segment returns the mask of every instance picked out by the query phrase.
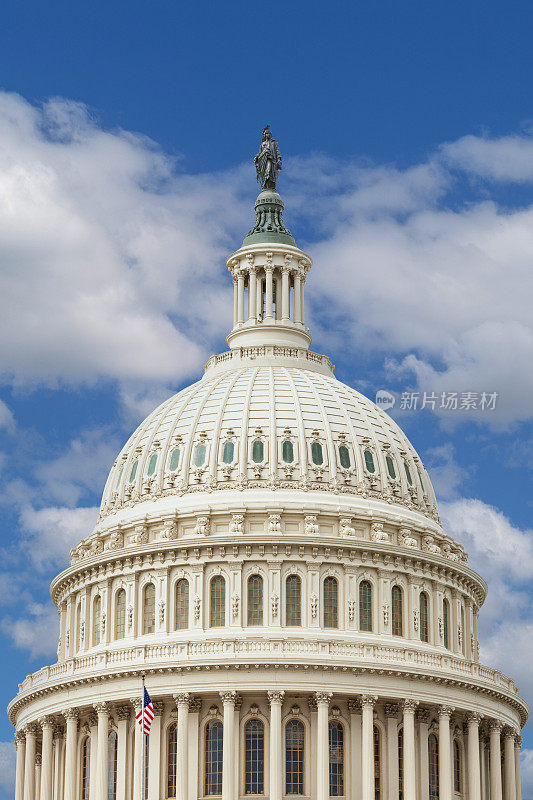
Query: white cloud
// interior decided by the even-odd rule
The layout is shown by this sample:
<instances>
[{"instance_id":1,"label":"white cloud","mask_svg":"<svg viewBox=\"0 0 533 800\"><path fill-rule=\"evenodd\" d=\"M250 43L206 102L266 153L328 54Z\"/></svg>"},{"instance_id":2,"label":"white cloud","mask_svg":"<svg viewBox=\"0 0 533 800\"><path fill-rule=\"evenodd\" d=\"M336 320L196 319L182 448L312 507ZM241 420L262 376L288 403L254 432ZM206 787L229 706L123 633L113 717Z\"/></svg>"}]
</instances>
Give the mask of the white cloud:
<instances>
[{"instance_id":1,"label":"white cloud","mask_svg":"<svg viewBox=\"0 0 533 800\"><path fill-rule=\"evenodd\" d=\"M461 138L454 142L443 145L442 153L446 161L451 165L465 171L474 173L484 178L489 178L502 181L523 182L533 181L533 138L526 136L511 135L494 139L469 135Z\"/></svg>"},{"instance_id":2,"label":"white cloud","mask_svg":"<svg viewBox=\"0 0 533 800\"><path fill-rule=\"evenodd\" d=\"M533 749L523 749L521 753L521 762L520 766L521 772L522 794L522 800L533 800Z\"/></svg>"},{"instance_id":3,"label":"white cloud","mask_svg":"<svg viewBox=\"0 0 533 800\"><path fill-rule=\"evenodd\" d=\"M438 498L445 500L449 500L458 496L460 488L464 490L464 487L469 475L468 471L456 463L453 444L449 442L439 446L431 448L426 451L425 465L429 472L432 484Z\"/></svg>"},{"instance_id":4,"label":"white cloud","mask_svg":"<svg viewBox=\"0 0 533 800\"><path fill-rule=\"evenodd\" d=\"M32 658L43 656L49 657L56 653L59 633L59 627L57 611L52 603L43 604L33 603L26 608L26 616L15 619L8 617L4 618L1 623L1 629L12 641L14 646L19 649L27 650Z\"/></svg>"},{"instance_id":5,"label":"white cloud","mask_svg":"<svg viewBox=\"0 0 533 800\"><path fill-rule=\"evenodd\" d=\"M3 428L12 431L15 427L15 422L14 417L11 411L4 401L0 400L0 429Z\"/></svg>"},{"instance_id":6,"label":"white cloud","mask_svg":"<svg viewBox=\"0 0 533 800\"><path fill-rule=\"evenodd\" d=\"M0 786L6 793L8 797L12 797L14 793L16 762L16 750L13 741L0 742Z\"/></svg>"},{"instance_id":7,"label":"white cloud","mask_svg":"<svg viewBox=\"0 0 533 800\"><path fill-rule=\"evenodd\" d=\"M25 542L25 548L34 564L40 569L57 564L65 565L68 561L69 550L82 539L91 534L95 524L98 511L96 507L83 508L48 507L36 510L32 508L23 509L20 516L20 521L23 531L29 534Z\"/></svg>"}]
</instances>

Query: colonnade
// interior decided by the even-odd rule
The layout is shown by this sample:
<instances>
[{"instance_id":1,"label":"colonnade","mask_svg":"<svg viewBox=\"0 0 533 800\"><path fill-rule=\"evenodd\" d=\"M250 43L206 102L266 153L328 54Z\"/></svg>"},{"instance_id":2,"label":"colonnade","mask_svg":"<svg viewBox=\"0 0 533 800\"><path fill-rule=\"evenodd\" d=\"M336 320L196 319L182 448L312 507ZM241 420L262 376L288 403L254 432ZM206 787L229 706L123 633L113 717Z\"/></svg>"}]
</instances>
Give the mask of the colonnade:
<instances>
[{"instance_id":1,"label":"colonnade","mask_svg":"<svg viewBox=\"0 0 533 800\"><path fill-rule=\"evenodd\" d=\"M17 753L15 800L82 800L80 785L80 715L85 718L84 729L90 731L91 767L90 800L109 800L108 743L111 714L117 731L116 784L112 794L113 800L136 800L141 797L141 727L134 723L133 748L128 745L134 716L140 708L141 698L134 698L128 703L115 706L107 702L96 702L91 709L70 708L63 711L61 717L46 716L18 731L15 738ZM434 800L429 790L428 738L431 730L438 734L438 800L451 800L455 796L453 759L454 709L449 706L420 707L418 701L407 699L396 701L365 695L348 698L335 695L334 701L346 703L349 719L350 750L345 755L350 761L350 784L343 792L351 800L376 800L374 734L376 705L387 720L384 730L387 762L380 765L381 774L386 775L387 792L380 790L380 800ZM521 740L516 730L495 719L483 720L483 734L479 731L483 719L479 714L459 712L463 720L464 756L461 796L467 800L521 800L519 756ZM201 699L182 692L173 695L176 724L176 800L186 800L203 796L203 789L198 787ZM312 791L305 792L315 800L330 800L329 768L330 761L329 724L334 708L332 691L318 691L308 698L310 714L316 713L312 727L314 739L309 750L316 756L310 766ZM235 689L219 692L222 707L223 731L222 800L236 800L241 794L239 783L239 716L242 698ZM283 716L282 711L286 692L277 689L267 692L269 715L268 760L270 800L284 800ZM161 786L162 742L161 715L165 706L162 700L154 700L155 716L150 737L148 768L150 777L147 800L167 798L166 788ZM399 727L403 725L402 791L400 796L398 736ZM485 747L485 733L489 730L489 747Z\"/></svg>"},{"instance_id":2,"label":"colonnade","mask_svg":"<svg viewBox=\"0 0 533 800\"><path fill-rule=\"evenodd\" d=\"M284 324L293 322L300 327L304 327L304 287L306 274L304 270L287 266L279 267L268 265L260 267L250 266L237 272L234 278L234 311L233 328L237 327L248 321L255 322L262 321L266 323L276 320ZM293 302L293 317L291 321L291 287L294 291ZM248 308L246 308L246 287L248 291ZM274 309L274 295L276 302Z\"/></svg>"}]
</instances>

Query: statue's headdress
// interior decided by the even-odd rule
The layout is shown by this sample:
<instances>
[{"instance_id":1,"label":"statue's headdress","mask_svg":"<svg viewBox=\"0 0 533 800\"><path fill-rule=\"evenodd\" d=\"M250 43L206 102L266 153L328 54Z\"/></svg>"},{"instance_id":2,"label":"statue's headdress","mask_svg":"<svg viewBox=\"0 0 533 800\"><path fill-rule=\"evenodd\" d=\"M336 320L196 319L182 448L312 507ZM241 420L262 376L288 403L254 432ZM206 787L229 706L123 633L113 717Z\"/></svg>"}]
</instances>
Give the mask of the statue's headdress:
<instances>
[{"instance_id":1,"label":"statue's headdress","mask_svg":"<svg viewBox=\"0 0 533 800\"><path fill-rule=\"evenodd\" d=\"M270 126L268 123L264 128L262 132L262 133L263 139L265 134L268 131L270 134Z\"/></svg>"}]
</instances>

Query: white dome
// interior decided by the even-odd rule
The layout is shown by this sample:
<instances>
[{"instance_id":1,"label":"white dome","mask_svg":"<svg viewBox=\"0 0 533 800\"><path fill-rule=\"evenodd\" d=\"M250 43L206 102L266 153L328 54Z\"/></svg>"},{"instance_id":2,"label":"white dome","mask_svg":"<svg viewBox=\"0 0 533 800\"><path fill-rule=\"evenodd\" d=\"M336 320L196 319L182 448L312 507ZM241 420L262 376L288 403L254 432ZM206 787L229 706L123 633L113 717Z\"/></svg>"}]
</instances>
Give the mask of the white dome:
<instances>
[{"instance_id":1,"label":"white dome","mask_svg":"<svg viewBox=\"0 0 533 800\"><path fill-rule=\"evenodd\" d=\"M396 423L370 400L324 371L323 364L310 362L305 369L286 359L287 367L262 358L236 367L228 363L211 377L208 371L202 380L174 395L148 416L126 443L113 466L103 494L102 517L119 508L165 496L217 489L312 489L385 500L418 511L436 520L435 498L429 478L416 451Z\"/></svg>"}]
</instances>

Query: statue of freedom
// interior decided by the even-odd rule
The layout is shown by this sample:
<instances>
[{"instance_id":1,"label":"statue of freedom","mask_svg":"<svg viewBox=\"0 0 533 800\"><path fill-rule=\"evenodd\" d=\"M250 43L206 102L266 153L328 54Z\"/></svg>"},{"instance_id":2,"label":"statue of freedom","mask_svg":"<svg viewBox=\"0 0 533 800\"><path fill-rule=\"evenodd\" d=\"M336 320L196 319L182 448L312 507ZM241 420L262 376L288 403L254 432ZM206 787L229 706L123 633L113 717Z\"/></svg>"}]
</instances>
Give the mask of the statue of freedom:
<instances>
[{"instance_id":1,"label":"statue of freedom","mask_svg":"<svg viewBox=\"0 0 533 800\"><path fill-rule=\"evenodd\" d=\"M275 191L279 172L282 168L282 161L277 141L272 136L269 125L266 125L262 134L262 141L259 152L254 158L254 164L256 165L257 179L261 186L262 190L271 190Z\"/></svg>"}]
</instances>

